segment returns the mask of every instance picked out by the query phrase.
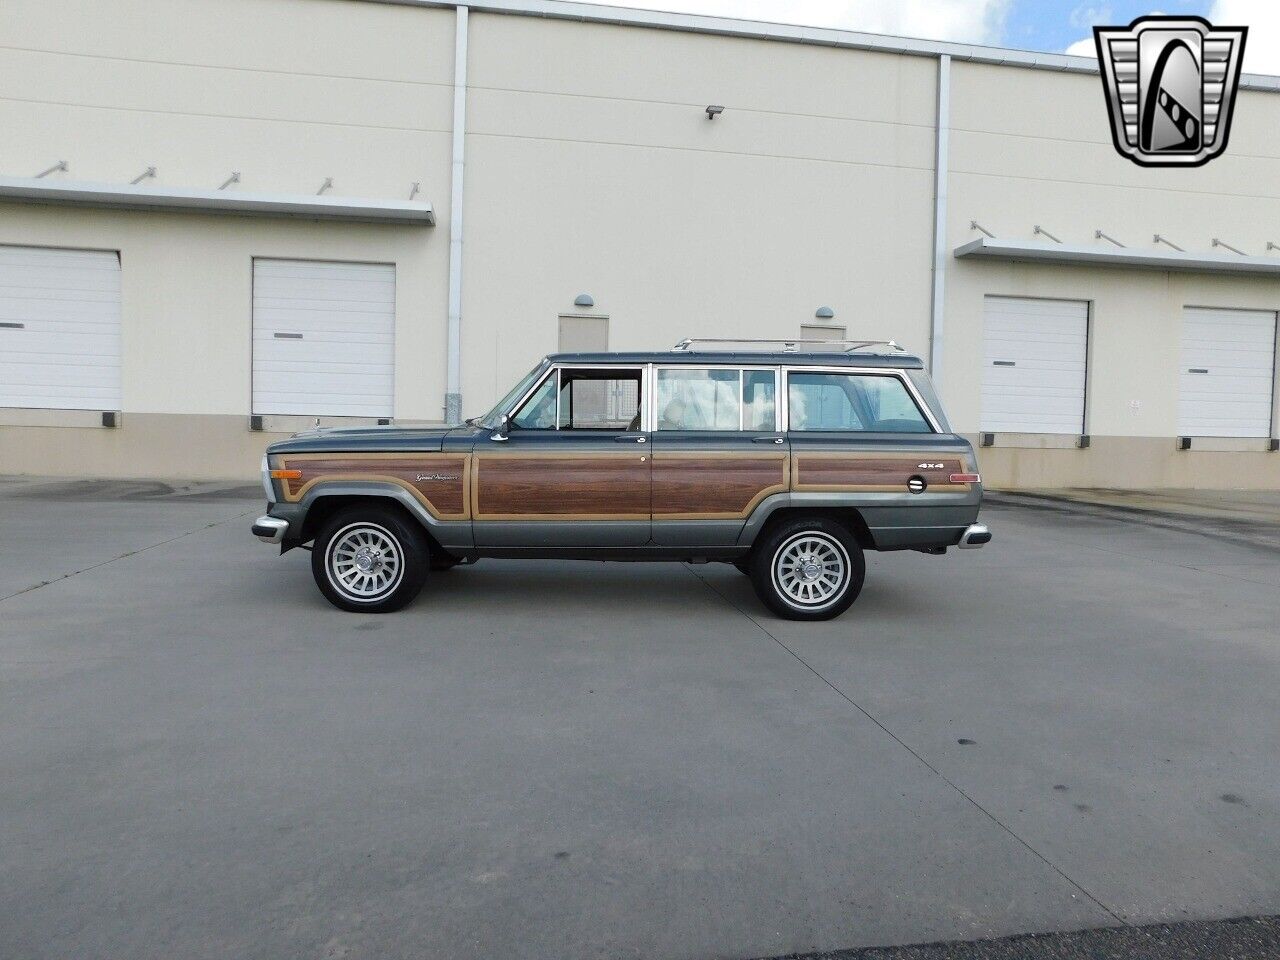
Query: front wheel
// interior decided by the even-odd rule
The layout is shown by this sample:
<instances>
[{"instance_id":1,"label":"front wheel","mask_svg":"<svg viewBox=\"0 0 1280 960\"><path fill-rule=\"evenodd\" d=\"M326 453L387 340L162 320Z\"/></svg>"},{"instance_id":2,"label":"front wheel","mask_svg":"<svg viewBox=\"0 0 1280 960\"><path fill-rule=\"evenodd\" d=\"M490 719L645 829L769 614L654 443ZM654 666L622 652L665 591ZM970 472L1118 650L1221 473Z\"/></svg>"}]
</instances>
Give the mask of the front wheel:
<instances>
[{"instance_id":1,"label":"front wheel","mask_svg":"<svg viewBox=\"0 0 1280 960\"><path fill-rule=\"evenodd\" d=\"M786 619L806 621L828 620L840 615L854 602L861 590L865 575L865 563L862 550L848 530L834 521L818 517L785 521L766 534L753 550L750 577L758 597L774 613Z\"/></svg>"},{"instance_id":2,"label":"front wheel","mask_svg":"<svg viewBox=\"0 0 1280 960\"><path fill-rule=\"evenodd\" d=\"M332 604L348 612L384 613L398 610L413 600L421 590L429 569L430 557L426 539L415 523L393 508L377 505L357 505L340 511L327 521L317 536L311 557L313 575L320 590Z\"/></svg>"}]
</instances>

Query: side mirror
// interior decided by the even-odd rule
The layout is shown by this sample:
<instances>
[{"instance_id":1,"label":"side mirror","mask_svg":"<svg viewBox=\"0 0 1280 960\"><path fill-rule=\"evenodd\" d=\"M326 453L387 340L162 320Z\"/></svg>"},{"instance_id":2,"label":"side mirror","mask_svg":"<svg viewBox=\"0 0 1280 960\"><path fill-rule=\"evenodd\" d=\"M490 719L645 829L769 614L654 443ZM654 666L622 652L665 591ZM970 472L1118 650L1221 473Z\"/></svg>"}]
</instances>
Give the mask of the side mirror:
<instances>
[{"instance_id":1,"label":"side mirror","mask_svg":"<svg viewBox=\"0 0 1280 960\"><path fill-rule=\"evenodd\" d=\"M507 435L509 431L511 419L509 414L503 414L501 418L498 426L490 435L489 439L494 442L505 442L509 439Z\"/></svg>"}]
</instances>

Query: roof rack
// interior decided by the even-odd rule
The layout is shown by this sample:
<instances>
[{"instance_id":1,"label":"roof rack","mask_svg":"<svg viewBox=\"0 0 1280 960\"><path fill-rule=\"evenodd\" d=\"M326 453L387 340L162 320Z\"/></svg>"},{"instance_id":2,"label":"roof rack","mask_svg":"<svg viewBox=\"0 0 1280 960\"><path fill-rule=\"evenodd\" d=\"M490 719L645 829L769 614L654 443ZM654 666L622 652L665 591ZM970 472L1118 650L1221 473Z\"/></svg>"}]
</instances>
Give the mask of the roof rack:
<instances>
[{"instance_id":1,"label":"roof rack","mask_svg":"<svg viewBox=\"0 0 1280 960\"><path fill-rule=\"evenodd\" d=\"M750 348L760 349L766 346L781 347L781 352L819 352L823 349L837 349L843 352L854 352L866 350L873 347L885 347L903 353L905 349L893 340L853 340L795 339L705 338L687 338L674 345L673 350L683 352L696 352L696 345L709 344L723 345L730 344L746 345Z\"/></svg>"}]
</instances>

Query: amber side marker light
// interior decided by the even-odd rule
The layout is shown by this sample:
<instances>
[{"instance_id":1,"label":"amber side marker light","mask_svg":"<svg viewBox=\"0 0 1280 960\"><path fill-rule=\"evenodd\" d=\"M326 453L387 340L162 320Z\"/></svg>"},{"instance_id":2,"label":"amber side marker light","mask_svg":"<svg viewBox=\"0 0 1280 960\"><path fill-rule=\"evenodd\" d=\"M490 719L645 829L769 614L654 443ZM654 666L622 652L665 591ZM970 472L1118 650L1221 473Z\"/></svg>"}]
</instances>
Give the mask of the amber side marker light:
<instances>
[{"instance_id":1,"label":"amber side marker light","mask_svg":"<svg viewBox=\"0 0 1280 960\"><path fill-rule=\"evenodd\" d=\"M950 475L949 480L952 483L979 483L981 480L980 474L974 473L955 473Z\"/></svg>"},{"instance_id":2,"label":"amber side marker light","mask_svg":"<svg viewBox=\"0 0 1280 960\"><path fill-rule=\"evenodd\" d=\"M275 479L296 480L302 478L302 471L295 469L277 469L270 471L270 478Z\"/></svg>"}]
</instances>

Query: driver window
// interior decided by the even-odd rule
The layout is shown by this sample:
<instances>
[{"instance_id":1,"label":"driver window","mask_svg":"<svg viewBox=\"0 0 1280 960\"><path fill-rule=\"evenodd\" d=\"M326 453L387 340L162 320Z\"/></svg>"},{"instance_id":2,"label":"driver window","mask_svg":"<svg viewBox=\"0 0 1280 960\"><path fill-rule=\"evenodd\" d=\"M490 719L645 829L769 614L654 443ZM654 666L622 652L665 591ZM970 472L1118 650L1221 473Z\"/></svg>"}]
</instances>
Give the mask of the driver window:
<instances>
[{"instance_id":1,"label":"driver window","mask_svg":"<svg viewBox=\"0 0 1280 960\"><path fill-rule=\"evenodd\" d=\"M561 380L558 430L589 430L615 432L638 431L640 427L641 370L604 369L600 370L576 369L562 369L560 373Z\"/></svg>"}]
</instances>

